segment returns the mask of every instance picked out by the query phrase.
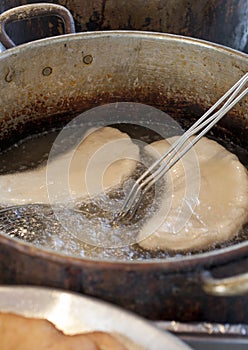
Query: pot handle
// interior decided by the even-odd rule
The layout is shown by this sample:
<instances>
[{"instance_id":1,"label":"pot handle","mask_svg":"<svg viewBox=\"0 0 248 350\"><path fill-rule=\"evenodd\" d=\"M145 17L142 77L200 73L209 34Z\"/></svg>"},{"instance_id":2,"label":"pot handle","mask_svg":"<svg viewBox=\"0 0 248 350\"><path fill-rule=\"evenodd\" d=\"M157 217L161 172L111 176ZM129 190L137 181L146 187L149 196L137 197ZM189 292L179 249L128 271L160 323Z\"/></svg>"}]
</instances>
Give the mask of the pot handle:
<instances>
[{"instance_id":1,"label":"pot handle","mask_svg":"<svg viewBox=\"0 0 248 350\"><path fill-rule=\"evenodd\" d=\"M204 271L202 274L202 287L204 291L208 294L218 296L237 296L241 295L246 294L248 293L248 273L241 274L234 276L226 278L222 278L218 279L213 277L209 271Z\"/></svg>"},{"instance_id":2,"label":"pot handle","mask_svg":"<svg viewBox=\"0 0 248 350\"><path fill-rule=\"evenodd\" d=\"M16 7L4 12L0 16L0 41L4 46L6 48L11 48L16 46L14 42L11 40L6 32L6 25L11 22L16 21L22 20L48 15L54 15L62 19L64 26L65 34L71 33L75 33L75 27L74 20L69 10L64 7L60 5L49 3L35 3L37 4L32 4Z\"/></svg>"}]
</instances>

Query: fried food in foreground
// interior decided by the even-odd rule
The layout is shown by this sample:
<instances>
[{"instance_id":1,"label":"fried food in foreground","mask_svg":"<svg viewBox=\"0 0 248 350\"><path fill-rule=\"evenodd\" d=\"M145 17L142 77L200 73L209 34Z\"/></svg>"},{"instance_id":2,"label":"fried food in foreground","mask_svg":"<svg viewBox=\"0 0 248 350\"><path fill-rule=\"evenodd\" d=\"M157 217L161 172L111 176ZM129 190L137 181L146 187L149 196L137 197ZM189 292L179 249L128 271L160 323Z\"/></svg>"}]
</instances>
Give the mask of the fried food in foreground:
<instances>
[{"instance_id":1,"label":"fried food in foreground","mask_svg":"<svg viewBox=\"0 0 248 350\"><path fill-rule=\"evenodd\" d=\"M47 320L41 319L28 318L10 313L0 313L0 350L129 350L136 349L136 347L126 346L114 336L108 333L98 331L94 332L75 335L66 335L62 332L56 329L54 325Z\"/></svg>"}]
</instances>

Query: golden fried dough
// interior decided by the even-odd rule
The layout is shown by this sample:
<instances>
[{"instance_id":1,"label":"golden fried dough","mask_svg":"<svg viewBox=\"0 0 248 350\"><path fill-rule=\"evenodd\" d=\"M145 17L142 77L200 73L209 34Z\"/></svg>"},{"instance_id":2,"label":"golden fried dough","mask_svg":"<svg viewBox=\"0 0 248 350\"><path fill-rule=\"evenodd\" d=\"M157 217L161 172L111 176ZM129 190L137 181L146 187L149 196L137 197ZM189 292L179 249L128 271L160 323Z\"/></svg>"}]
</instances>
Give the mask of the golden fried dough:
<instances>
[{"instance_id":1,"label":"golden fried dough","mask_svg":"<svg viewBox=\"0 0 248 350\"><path fill-rule=\"evenodd\" d=\"M89 338L95 342L99 348L101 350L109 349L118 350L127 350L127 348L123 345L116 339L111 335L107 333L101 332L93 332L87 334Z\"/></svg>"},{"instance_id":2,"label":"golden fried dough","mask_svg":"<svg viewBox=\"0 0 248 350\"><path fill-rule=\"evenodd\" d=\"M112 335L104 332L96 332L80 334L71 336L72 335L66 335L62 332L56 329L54 325L47 320L28 318L10 313L0 313L0 350L128 350L131 348L124 345Z\"/></svg>"}]
</instances>

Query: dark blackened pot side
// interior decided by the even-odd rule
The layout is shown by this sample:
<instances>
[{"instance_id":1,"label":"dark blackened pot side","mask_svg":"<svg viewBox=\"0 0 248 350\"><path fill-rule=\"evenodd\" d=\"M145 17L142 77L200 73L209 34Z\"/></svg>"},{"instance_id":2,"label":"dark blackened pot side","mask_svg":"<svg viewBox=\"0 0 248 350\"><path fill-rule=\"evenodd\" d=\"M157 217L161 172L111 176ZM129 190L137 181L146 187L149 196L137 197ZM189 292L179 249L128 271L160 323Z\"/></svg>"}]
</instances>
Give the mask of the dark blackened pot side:
<instances>
[{"instance_id":1,"label":"dark blackened pot side","mask_svg":"<svg viewBox=\"0 0 248 350\"><path fill-rule=\"evenodd\" d=\"M94 1L88 0L59 0L53 1L49 0L44 2L56 3L67 7L73 15L76 23L77 32L107 30L128 30L153 31L184 35L202 39L228 46L241 51L248 52L248 0L206 0L202 1L194 0L125 0L98 0ZM63 33L63 27L61 21L53 17L44 17L39 19L29 20L23 23L13 23L9 25L9 34L17 44L45 37L61 34ZM0 3L0 13L19 5L42 2L35 0L2 0Z\"/></svg>"}]
</instances>

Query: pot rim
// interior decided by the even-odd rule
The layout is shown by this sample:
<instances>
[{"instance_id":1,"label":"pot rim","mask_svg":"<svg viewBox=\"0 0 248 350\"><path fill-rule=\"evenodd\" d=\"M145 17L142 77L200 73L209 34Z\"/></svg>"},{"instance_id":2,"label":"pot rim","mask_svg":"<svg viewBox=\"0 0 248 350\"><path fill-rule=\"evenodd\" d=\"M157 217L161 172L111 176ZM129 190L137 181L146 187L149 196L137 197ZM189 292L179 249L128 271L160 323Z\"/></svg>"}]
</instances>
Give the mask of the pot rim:
<instances>
[{"instance_id":1,"label":"pot rim","mask_svg":"<svg viewBox=\"0 0 248 350\"><path fill-rule=\"evenodd\" d=\"M229 262L238 258L240 259L248 255L248 242L242 242L231 246L202 253L198 253L188 256L176 256L163 259L131 260L120 260L92 258L83 258L71 255L68 255L51 250L35 246L30 243L25 242L18 239L9 237L0 230L0 244L11 247L15 250L24 254L42 258L59 263L67 261L75 266L89 265L89 266L101 264L101 268L103 267L117 269L121 266L125 269L136 268L151 270L153 269L165 269L174 270L180 266L180 270L203 266L210 266L216 264ZM120 38L125 37L155 39L180 42L221 52L231 55L237 56L248 61L248 54L244 53L222 45L195 38L179 35L156 32L115 30L103 31L85 32L73 34L69 34L37 40L17 46L0 53L0 60L5 59L12 55L18 55L35 46L42 48L50 45L68 42L68 40L93 39L103 37L109 37Z\"/></svg>"},{"instance_id":2,"label":"pot rim","mask_svg":"<svg viewBox=\"0 0 248 350\"><path fill-rule=\"evenodd\" d=\"M22 241L17 238L8 237L3 231L0 231L0 244L6 246L13 248L16 251L23 254L52 261L56 263L63 263L67 262L71 265L79 267L82 266L95 266L101 265L101 267L105 266L106 268L117 269L121 266L123 268L127 270L131 268L152 270L154 267L155 271L159 269L164 270L175 270L180 266L180 271L185 269L186 270L196 268L209 267L218 264L225 264L235 260L245 258L248 254L248 242L243 242L227 247L206 252L193 254L188 256L176 256L163 259L125 260L90 258L85 258L77 256L69 255L45 248L35 246L28 242Z\"/></svg>"},{"instance_id":3,"label":"pot rim","mask_svg":"<svg viewBox=\"0 0 248 350\"><path fill-rule=\"evenodd\" d=\"M29 48L34 46L38 47L42 47L46 46L50 44L55 44L66 41L76 39L74 40L85 39L89 38L93 39L101 37L121 37L146 38L154 38L162 40L165 39L173 41L181 42L194 45L213 49L217 51L221 51L238 56L242 58L248 58L248 54L223 45L211 42L206 40L180 35L167 33L132 30L107 30L105 31L92 31L76 33L68 34L61 35L32 41L27 43L22 44L12 48L4 50L2 53L0 51L0 58L4 58L10 54L19 54L23 51L25 51Z\"/></svg>"}]
</instances>

